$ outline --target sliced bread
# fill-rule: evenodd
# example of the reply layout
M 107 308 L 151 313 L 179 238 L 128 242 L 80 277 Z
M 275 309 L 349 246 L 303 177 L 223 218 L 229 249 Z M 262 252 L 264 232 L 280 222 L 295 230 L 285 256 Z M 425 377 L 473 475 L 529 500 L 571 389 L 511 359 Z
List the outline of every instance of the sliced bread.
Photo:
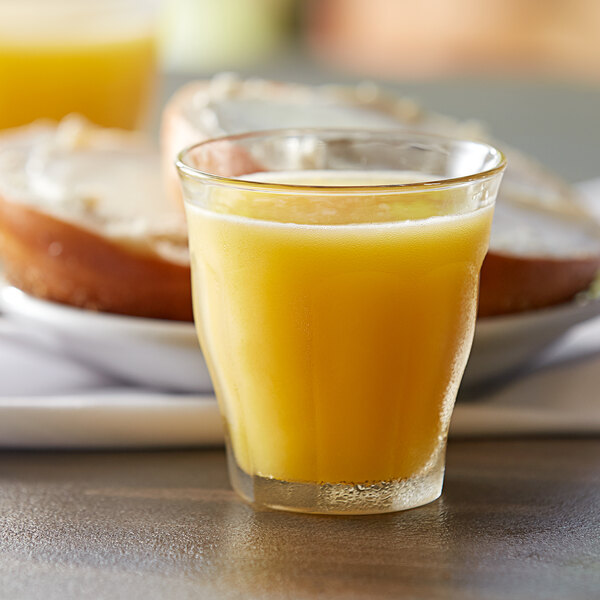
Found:
M 57 125 L 43 122 L 3 133 L 0 137 L 0 252 L 7 280 L 35 296 L 80 307 L 129 315 L 180 320 L 192 320 L 190 279 L 185 222 L 180 211 L 172 209 L 163 194 L 158 153 L 136 134 L 98 128 L 78 118 L 70 117 Z
M 162 158 L 169 194 L 175 205 L 181 205 L 181 192 L 174 166 L 175 157 L 183 148 L 210 138 L 251 131 L 292 127 L 346 127 L 380 129 L 410 128 L 430 131 L 449 136 L 487 141 L 501 147 L 507 156 L 509 165 L 499 194 L 489 253 L 482 267 L 479 316 L 490 316 L 540 308 L 568 301 L 591 284 L 600 268 L 600 225 L 578 205 L 576 190 L 532 159 L 493 140 L 481 125 L 473 121 L 463 122 L 442 115 L 426 112 L 411 100 L 390 95 L 373 85 L 315 87 L 258 80 L 244 80 L 225 73 L 209 81 L 192 82 L 176 92 L 163 113 L 161 136 Z

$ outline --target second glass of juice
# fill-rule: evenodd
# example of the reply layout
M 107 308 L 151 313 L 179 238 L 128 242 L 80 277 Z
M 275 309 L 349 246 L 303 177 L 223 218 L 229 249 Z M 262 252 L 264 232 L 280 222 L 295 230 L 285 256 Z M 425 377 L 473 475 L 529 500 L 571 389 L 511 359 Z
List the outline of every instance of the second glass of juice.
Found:
M 156 24 L 158 1 L 152 0 L 0 0 L 0 129 L 25 125 L 39 118 L 59 120 L 71 113 L 79 113 L 100 126 L 135 129 L 145 125 L 157 78 Z
M 209 365 L 225 424 L 231 481 L 238 494 L 259 505 L 302 512 L 352 514 L 387 512 L 419 506 L 438 498 L 442 489 L 447 433 L 454 402 L 471 346 L 476 315 L 480 267 L 487 250 L 495 198 L 505 164 L 501 153 L 486 144 L 448 139 L 425 134 L 322 130 L 292 130 L 232 136 L 199 144 L 181 154 L 178 163 L 186 204 L 191 254 L 195 319 L 201 344 Z

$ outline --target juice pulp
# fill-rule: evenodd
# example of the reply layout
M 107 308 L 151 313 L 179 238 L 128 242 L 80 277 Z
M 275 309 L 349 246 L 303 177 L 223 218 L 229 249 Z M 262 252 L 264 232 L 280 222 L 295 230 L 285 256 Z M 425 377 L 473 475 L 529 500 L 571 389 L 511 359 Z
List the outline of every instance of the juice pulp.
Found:
M 95 123 L 104 126 L 131 129 L 138 127 L 145 116 L 156 76 L 156 46 L 154 36 L 146 31 L 130 35 L 104 35 L 87 38 L 65 28 L 64 34 L 47 39 L 30 37 L 25 39 L 0 36 L 0 129 L 27 124 L 39 118 L 60 119 L 70 113 L 80 113 Z
M 471 346 L 477 301 L 479 270 L 487 249 L 493 209 L 492 205 L 459 215 L 377 223 L 329 225 L 314 223 L 306 225 L 253 219 L 249 195 L 244 217 L 228 214 L 227 202 L 217 211 L 195 206 L 187 206 L 192 261 L 195 317 L 201 343 L 210 367 L 237 464 L 248 474 L 286 481 L 353 484 L 404 479 L 424 473 L 441 457 L 455 396 Z M 261 198 L 262 210 L 271 203 L 285 202 L 286 198 Z M 238 202 L 244 203 L 243 196 L 259 192 L 238 192 Z M 323 221 L 331 221 L 331 211 L 324 210 Z M 338 214 L 346 199 L 338 198 Z

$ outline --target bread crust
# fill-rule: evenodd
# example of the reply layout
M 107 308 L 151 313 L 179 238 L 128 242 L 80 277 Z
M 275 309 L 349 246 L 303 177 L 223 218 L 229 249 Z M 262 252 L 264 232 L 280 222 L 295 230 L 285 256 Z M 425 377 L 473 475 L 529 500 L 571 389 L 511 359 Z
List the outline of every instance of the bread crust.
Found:
M 40 298 L 88 309 L 143 317 L 187 321 L 192 321 L 190 266 L 169 261 L 156 254 L 119 243 L 88 229 L 54 217 L 31 206 L 12 201 L 0 195 L 0 248 L 7 280 L 24 291 Z
M 115 242 L 94 232 L 56 218 L 28 206 L 9 201 L 0 196 L 0 252 L 3 258 L 6 278 L 9 282 L 34 296 L 83 308 L 126 315 L 186 321 L 192 321 L 190 268 Z M 483 317 L 527 311 L 566 302 L 591 284 L 600 269 L 600 256 L 567 260 L 546 258 L 525 258 L 489 251 L 482 266 L 478 317 Z
M 600 270 L 600 256 L 564 259 L 535 257 L 531 258 L 501 253 L 490 250 L 485 258 L 481 271 L 479 307 L 478 316 L 483 317 L 514 313 L 543 308 L 572 300 L 575 295 L 590 286 Z

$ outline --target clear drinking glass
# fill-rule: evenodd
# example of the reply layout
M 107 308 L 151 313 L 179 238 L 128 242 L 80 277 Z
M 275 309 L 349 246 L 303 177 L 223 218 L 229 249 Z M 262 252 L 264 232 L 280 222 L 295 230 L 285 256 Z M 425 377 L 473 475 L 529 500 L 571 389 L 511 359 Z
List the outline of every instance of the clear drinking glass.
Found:
M 488 145 L 416 133 L 333 130 L 284 130 L 234 136 L 201 143 L 181 153 L 177 164 L 183 187 L 189 230 L 196 326 L 224 417 L 231 482 L 240 496 L 259 505 L 301 512 L 351 514 L 389 512 L 418 506 L 436 499 L 442 490 L 447 432 L 455 398 L 472 343 L 477 303 L 479 271 L 487 249 L 494 202 L 505 164 L 503 154 Z

